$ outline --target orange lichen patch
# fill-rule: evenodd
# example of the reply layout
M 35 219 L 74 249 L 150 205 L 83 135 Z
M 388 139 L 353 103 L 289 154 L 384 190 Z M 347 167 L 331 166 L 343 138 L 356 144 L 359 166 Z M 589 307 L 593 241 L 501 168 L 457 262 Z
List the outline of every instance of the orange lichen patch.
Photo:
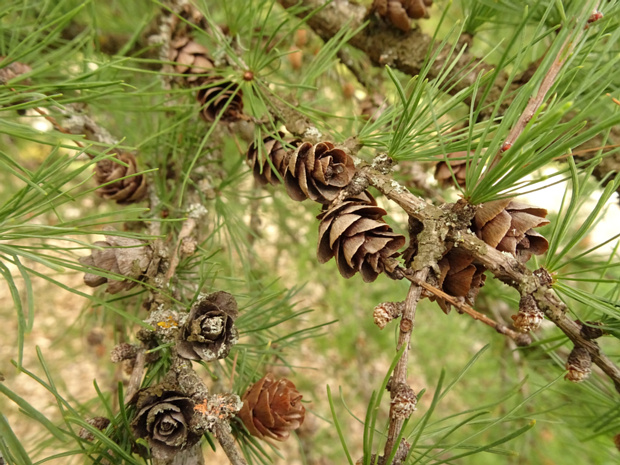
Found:
M 202 402 L 194 406 L 194 410 L 199 412 L 203 415 L 207 416 L 216 417 L 220 420 L 226 420 L 235 415 L 240 407 L 236 406 L 236 402 L 231 402 L 230 395 L 216 394 L 208 400 L 206 399 Z
M 168 329 L 169 328 L 174 327 L 178 327 L 178 323 L 172 316 L 168 316 L 165 321 L 158 322 L 157 325 L 160 327 Z
M 204 415 L 206 415 L 207 414 L 209 409 L 207 400 L 205 399 L 202 403 L 198 404 L 195 405 L 194 408 L 195 411 L 198 411 Z

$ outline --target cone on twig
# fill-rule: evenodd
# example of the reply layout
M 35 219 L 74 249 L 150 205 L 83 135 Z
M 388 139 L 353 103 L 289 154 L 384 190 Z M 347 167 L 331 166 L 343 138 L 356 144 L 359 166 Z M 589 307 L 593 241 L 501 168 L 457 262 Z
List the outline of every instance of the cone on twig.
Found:
M 227 292 L 219 291 L 198 300 L 192 307 L 186 322 L 180 330 L 176 348 L 179 355 L 190 360 L 203 360 L 208 362 L 225 358 L 229 353 L 234 344 L 238 341 L 238 332 L 233 322 L 238 317 L 238 309 L 237 304 L 233 296 Z
M 389 20 L 395 26 L 399 29 L 405 32 L 409 31 L 411 27 L 411 19 L 429 18 L 430 16 L 428 9 L 432 4 L 432 0 L 374 0 L 372 7 L 379 15 Z
M 452 296 L 462 298 L 468 305 L 473 305 L 480 289 L 484 284 L 486 277 L 484 274 L 485 269 L 483 266 L 473 264 L 473 258 L 466 252 L 459 248 L 451 248 L 438 263 L 440 273 L 438 277 L 438 285 L 443 291 Z M 445 313 L 449 313 L 451 306 L 448 302 L 443 299 L 432 296 L 431 300 L 436 299 L 441 308 Z
M 112 158 L 107 158 L 97 162 L 95 168 L 95 179 L 98 184 L 103 185 L 95 192 L 101 197 L 107 200 L 113 200 L 120 204 L 127 204 L 137 202 L 143 199 L 147 191 L 147 186 L 146 177 L 141 174 L 136 174 L 138 171 L 136 159 L 134 155 L 128 152 L 122 152 L 117 154 Z
M 477 236 L 493 247 L 501 251 L 508 252 L 515 256 L 520 262 L 525 263 L 533 255 L 539 255 L 545 253 L 548 248 L 548 240 L 532 229 L 548 224 L 549 220 L 545 219 L 547 213 L 546 209 L 540 208 L 518 203 L 509 198 L 485 203 L 480 206 L 475 215 L 472 227 Z
M 111 279 L 90 273 L 84 273 L 84 283 L 91 287 L 97 287 L 107 283 L 107 292 L 113 294 L 133 288 L 137 283 L 136 281 L 143 277 L 152 261 L 153 253 L 151 247 L 136 239 L 106 234 L 106 241 L 98 241 L 92 244 L 102 249 L 93 249 L 90 255 L 79 259 L 80 263 L 84 265 L 94 267 L 133 279 L 121 280 Z
M 259 148 L 254 142 L 250 144 L 247 154 L 247 161 L 252 169 L 253 175 L 258 184 L 262 186 L 267 184 L 276 185 L 280 184 L 280 178 L 284 177 L 289 158 L 289 154 L 283 145 L 281 141 L 285 134 L 280 132 L 277 139 L 272 136 L 267 136 L 262 139 L 263 149 L 262 154 L 259 154 Z
M 460 152 L 455 152 L 448 155 L 448 161 L 444 160 L 437 163 L 434 176 L 440 186 L 444 188 L 454 185 L 456 179 L 456 184 L 462 187 L 465 187 L 467 167 L 468 165 L 466 158 L 467 152 L 464 151 Z
M 516 315 L 512 315 L 511 318 L 514 326 L 517 331 L 524 333 L 537 330 L 544 319 L 544 314 L 539 308 L 534 297 L 528 294 L 524 294 L 521 298 L 519 304 L 519 311 Z
M 586 321 L 585 323 L 581 323 L 580 335 L 584 338 L 589 340 L 593 340 L 601 337 L 606 334 L 605 330 L 602 327 L 604 323 L 597 321 Z
M 206 48 L 192 39 L 188 36 L 183 36 L 171 41 L 168 59 L 175 63 L 173 67 L 175 73 L 181 74 L 184 76 L 178 80 L 183 84 L 190 86 L 198 85 L 200 81 L 205 79 L 204 74 L 212 70 L 214 66 Z
M 301 402 L 302 396 L 291 381 L 286 379 L 275 380 L 273 374 L 268 374 L 260 380 L 249 387 L 242 398 L 243 406 L 237 414 L 251 434 L 257 438 L 269 440 L 284 441 L 290 436 L 290 432 L 300 427 L 305 417 L 305 409 Z
M 286 191 L 293 200 L 302 201 L 308 198 L 320 203 L 327 204 L 336 198 L 342 189 L 349 184 L 355 173 L 355 167 L 352 158 L 344 151 L 335 147 L 332 142 L 321 142 L 315 145 L 305 141 L 289 156 L 284 178 Z
M 198 90 L 196 98 L 201 107 L 200 115 L 206 122 L 214 122 L 219 116 L 222 121 L 237 121 L 243 118 L 243 95 L 242 91 L 236 83 L 224 80 L 221 77 L 217 76 L 205 80 L 203 86 Z
M 387 211 L 377 206 L 375 199 L 365 191 L 361 196 L 347 200 L 324 212 L 318 217 L 321 221 L 319 227 L 319 240 L 317 256 L 320 263 L 324 263 L 335 257 L 340 274 L 347 279 L 359 272 L 365 282 L 372 282 L 386 269 L 385 260 L 399 255 L 398 250 L 405 245 L 405 237 L 392 231 L 391 227 L 382 219 Z
M 136 405 L 136 415 L 131 424 L 135 436 L 145 439 L 149 444 L 151 453 L 154 458 L 164 460 L 170 460 L 181 451 L 190 447 L 199 442 L 203 431 L 197 431 L 194 419 L 194 401 L 179 391 L 171 390 L 166 385 L 157 385 L 152 387 L 144 389 L 136 394 L 132 400 Z

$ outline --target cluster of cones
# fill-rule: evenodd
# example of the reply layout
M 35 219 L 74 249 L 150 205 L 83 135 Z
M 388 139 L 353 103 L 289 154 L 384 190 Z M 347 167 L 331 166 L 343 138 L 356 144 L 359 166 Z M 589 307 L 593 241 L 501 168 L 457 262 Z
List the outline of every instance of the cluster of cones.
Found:
M 339 271 L 343 277 L 349 278 L 359 272 L 365 282 L 373 282 L 386 268 L 387 259 L 398 256 L 398 251 L 405 243 L 405 237 L 395 233 L 383 219 L 387 212 L 378 206 L 371 194 L 365 191 L 358 195 L 342 199 L 336 203 L 343 190 L 352 180 L 356 170 L 352 159 L 347 153 L 330 142 L 310 143 L 297 141 L 287 144 L 283 141 L 283 133 L 276 136 L 267 136 L 258 144 L 251 144 L 247 153 L 247 159 L 257 183 L 277 185 L 283 182 L 290 197 L 298 202 L 309 199 L 324 205 L 324 211 L 317 217 L 320 221 L 319 232 L 318 261 L 324 263 L 335 257 Z
M 206 48 L 192 38 L 193 28 L 190 24 L 195 24 L 204 29 L 206 25 L 204 17 L 188 5 L 184 5 L 171 26 L 172 35 L 168 58 L 173 64 L 172 71 L 176 76 L 175 80 L 180 86 L 197 88 L 196 98 L 200 105 L 200 117 L 209 123 L 218 120 L 235 121 L 241 118 L 243 114 L 242 92 L 239 86 L 214 73 L 215 66 Z M 101 187 L 96 191 L 98 195 L 107 200 L 113 200 L 120 204 L 128 204 L 140 201 L 145 197 L 147 190 L 146 178 L 138 172 L 135 154 L 116 150 L 114 157 L 97 162 L 95 169 L 95 180 Z
M 501 199 L 479 205 L 470 226 L 471 230 L 488 245 L 502 252 L 511 254 L 521 263 L 527 262 L 532 256 L 545 253 L 548 248 L 548 241 L 533 229 L 548 224 L 546 209 L 519 203 L 509 199 Z M 459 248 L 450 248 L 438 264 L 440 271 L 438 283 L 444 291 L 453 296 L 462 298 L 471 306 L 485 280 L 484 267 L 473 263 L 473 258 Z M 439 185 L 444 188 L 455 184 L 464 188 L 468 166 L 467 152 L 456 152 L 448 155 L 447 159 L 436 164 L 435 177 Z M 515 326 L 518 330 L 526 332 L 536 328 L 542 319 L 542 313 L 531 305 L 524 305 L 513 318 Z M 440 299 L 438 300 L 444 311 L 449 311 L 450 305 Z
M 237 121 L 243 117 L 243 106 L 242 91 L 236 83 L 227 80 L 214 72 L 215 66 L 207 49 L 193 38 L 192 28 L 188 27 L 188 23 L 198 24 L 205 19 L 198 15 L 194 9 L 188 6 L 180 11 L 179 16 L 187 21 L 187 23 L 175 17 L 171 28 L 172 34 L 168 56 L 168 60 L 173 63 L 172 70 L 176 76 L 175 80 L 180 86 L 198 88 L 196 98 L 201 107 L 200 115 L 206 122 L 213 122 L 219 119 L 225 121 Z
M 546 218 L 547 213 L 545 209 L 518 203 L 509 198 L 485 203 L 478 206 L 470 227 L 476 235 L 490 246 L 500 251 L 513 255 L 519 262 L 524 263 L 530 259 L 532 255 L 539 255 L 545 253 L 548 248 L 548 241 L 533 229 L 550 223 Z M 451 247 L 438 263 L 440 274 L 438 278 L 438 285 L 447 293 L 453 296 L 463 298 L 466 303 L 472 305 L 480 289 L 484 285 L 485 277 L 484 273 L 485 269 L 482 265 L 474 263 L 473 257 L 463 250 L 457 247 Z M 515 328 L 526 331 L 533 329 L 531 324 L 517 324 L 515 319 Z M 440 305 L 446 312 L 450 308 L 449 304 L 441 299 L 437 299 Z M 523 319 L 527 315 L 517 315 L 518 322 Z M 536 317 L 540 311 L 535 311 Z

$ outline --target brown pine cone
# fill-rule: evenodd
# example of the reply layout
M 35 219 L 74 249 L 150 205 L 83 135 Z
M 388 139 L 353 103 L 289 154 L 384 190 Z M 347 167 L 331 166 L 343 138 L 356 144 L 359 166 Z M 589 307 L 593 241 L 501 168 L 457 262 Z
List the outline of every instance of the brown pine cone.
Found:
M 405 32 L 409 31 L 411 27 L 411 19 L 429 18 L 430 16 L 427 7 L 432 6 L 432 0 L 374 0 L 372 7 L 379 15 L 387 19 L 399 29 Z
M 473 265 L 473 258 L 466 252 L 459 248 L 451 248 L 438 263 L 440 274 L 438 278 L 438 284 L 443 291 L 452 296 L 457 297 L 461 297 L 468 305 L 473 305 L 480 289 L 484 284 L 486 277 L 484 274 L 485 269 L 482 265 Z M 437 302 L 446 314 L 450 311 L 451 305 L 443 299 L 436 298 Z M 431 297 L 432 301 L 436 297 Z
M 190 398 L 179 392 L 167 389 L 165 385 L 158 385 L 141 391 L 131 400 L 136 403 L 136 416 L 130 425 L 136 437 L 147 439 L 153 457 L 162 460 L 170 460 L 181 450 L 188 448 L 199 442 L 203 431 L 197 431 L 193 420 L 195 403 Z
M 437 163 L 434 177 L 442 188 L 454 185 L 454 179 L 456 179 L 457 184 L 464 188 L 465 184 L 467 168 L 466 151 L 459 152 L 455 152 L 448 155 L 449 162 L 441 161 Z M 452 173 L 455 175 L 453 179 Z
M 238 332 L 234 325 L 234 321 L 238 315 L 238 309 L 237 304 L 233 296 L 227 292 L 219 291 L 200 299 L 194 304 L 184 325 L 180 330 L 176 346 L 179 355 L 190 360 L 203 360 L 207 362 L 225 358 L 229 353 L 232 347 L 238 340 Z
M 387 212 L 383 209 L 378 207 L 373 197 L 368 193 L 363 193 L 368 200 L 348 199 L 318 216 L 321 221 L 319 227 L 319 241 L 317 255 L 320 263 L 324 263 L 335 257 L 340 274 L 347 279 L 360 272 L 365 282 L 373 282 L 385 269 L 384 259 L 399 256 L 398 250 L 405 245 L 405 237 L 399 234 L 394 233 L 390 227 L 382 218 Z
M 258 148 L 254 142 L 250 144 L 247 154 L 247 161 L 252 169 L 255 180 L 262 186 L 267 184 L 276 185 L 280 184 L 280 179 L 276 173 L 278 173 L 283 179 L 288 162 L 289 156 L 281 141 L 284 136 L 280 131 L 278 140 L 271 136 L 264 137 L 262 141 L 264 148 L 260 155 Z
M 113 294 L 133 288 L 137 284 L 135 280 L 141 279 L 151 263 L 153 254 L 151 247 L 136 239 L 105 234 L 106 241 L 97 241 L 93 245 L 102 247 L 102 250 L 93 249 L 90 255 L 79 259 L 80 263 L 87 266 L 94 267 L 134 279 L 120 281 L 89 273 L 84 274 L 84 283 L 91 287 L 97 287 L 107 283 L 106 292 Z
M 549 220 L 545 219 L 547 213 L 546 209 L 531 206 L 515 202 L 510 199 L 504 199 L 481 204 L 475 215 L 472 229 L 476 235 L 490 245 L 498 250 L 511 253 L 522 263 L 527 262 L 532 255 L 539 255 L 545 253 L 548 248 L 548 242 L 543 236 L 532 229 L 549 224 Z
M 14 61 L 9 64 L 5 66 L 3 63 L 6 57 L 0 55 L 0 85 L 5 85 L 8 81 L 28 72 L 33 71 L 31 67 L 23 63 Z M 22 83 L 29 84 L 31 80 L 27 79 Z
M 222 121 L 237 121 L 243 118 L 243 95 L 242 91 L 237 84 L 227 81 L 223 81 L 222 77 L 213 77 L 204 81 L 204 86 L 199 89 L 196 97 L 201 107 L 200 115 L 206 122 L 214 122 L 219 115 Z
M 275 380 L 272 374 L 268 374 L 260 380 L 249 387 L 242 398 L 243 406 L 237 415 L 242 421 L 250 434 L 258 438 L 267 440 L 284 441 L 290 436 L 290 432 L 300 427 L 305 419 L 305 408 L 301 402 L 302 396 L 291 381 L 285 379 Z
M 204 74 L 212 70 L 214 66 L 212 61 L 209 57 L 207 49 L 187 36 L 172 40 L 170 47 L 168 59 L 176 64 L 173 67 L 174 72 L 185 76 L 178 81 L 186 85 L 198 85 L 199 82 L 205 79 Z
M 310 142 L 304 142 L 289 157 L 284 179 L 287 192 L 293 200 L 302 201 L 308 198 L 320 203 L 328 204 L 337 197 L 341 190 L 350 183 L 355 173 L 355 167 L 352 158 L 342 150 L 336 148 L 332 142 L 321 142 L 313 146 Z
M 135 175 L 138 172 L 136 159 L 134 155 L 128 152 L 122 152 L 117 154 L 112 158 L 108 158 L 97 162 L 95 168 L 95 179 L 98 184 L 103 185 L 95 192 L 101 197 L 108 200 L 114 200 L 120 204 L 128 204 L 142 200 L 146 194 L 147 190 L 147 185 L 146 178 L 143 174 Z

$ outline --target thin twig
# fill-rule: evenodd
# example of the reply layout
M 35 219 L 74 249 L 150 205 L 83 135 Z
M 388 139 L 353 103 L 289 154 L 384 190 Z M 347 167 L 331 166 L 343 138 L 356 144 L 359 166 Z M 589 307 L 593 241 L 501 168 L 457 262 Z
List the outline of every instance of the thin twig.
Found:
M 167 272 L 166 271 L 165 280 L 170 280 L 174 274 L 178 265 L 180 261 L 180 255 L 182 252 L 180 247 L 181 243 L 185 238 L 190 237 L 196 225 L 196 221 L 190 217 L 184 222 L 179 234 L 170 262 L 170 265 Z
M 242 456 L 237 447 L 233 436 L 230 431 L 230 426 L 224 422 L 218 422 L 214 427 L 214 432 L 217 439 L 232 465 L 247 465 L 246 461 Z
M 485 315 L 477 311 L 467 304 L 424 281 L 422 281 L 413 276 L 405 270 L 401 269 L 405 278 L 437 296 L 447 301 L 452 305 L 464 313 L 469 315 L 476 320 L 480 321 L 496 330 L 499 333 L 507 336 L 516 342 L 520 346 L 527 345 L 531 340 L 527 334 L 518 332 L 511 329 L 505 325 L 497 322 Z
M 401 318 L 399 330 L 399 337 L 396 351 L 400 350 L 403 346 L 407 346 L 403 353 L 395 368 L 389 385 L 392 399 L 393 399 L 398 391 L 394 388 L 400 384 L 407 384 L 407 368 L 411 337 L 414 326 L 417 304 L 421 296 L 422 288 L 417 281 L 424 283 L 428 275 L 428 267 L 413 274 L 415 282 L 412 281 L 404 306 L 404 310 Z M 390 408 L 390 421 L 386 444 L 384 450 L 384 457 L 387 459 L 392 452 L 402 428 L 405 418 L 399 415 L 394 415 L 393 408 Z
M 73 135 L 73 134 L 59 124 L 56 119 L 46 113 L 41 109 L 35 106 L 34 110 L 42 116 L 49 122 L 51 123 L 55 130 L 64 134 Z M 79 147 L 84 149 L 84 145 L 81 142 L 76 140 L 71 140 Z
M 594 363 L 600 367 L 614 383 L 616 389 L 620 394 L 620 370 L 600 349 L 598 345 L 583 338 L 580 334 L 580 327 L 567 316 L 568 307 L 557 297 L 550 284 L 543 284 L 533 272 L 517 261 L 515 257 L 501 252 L 487 244 L 469 231 L 454 229 L 447 225 L 448 217 L 445 211 L 438 207 L 427 203 L 422 199 L 414 195 L 392 178 L 368 167 L 358 170 L 358 175 L 366 178 L 368 182 L 397 204 L 409 215 L 423 222 L 435 219 L 443 219 L 443 226 L 437 230 L 447 234 L 441 239 L 456 243 L 497 278 L 519 291 L 521 295 L 531 295 L 536 301 L 537 305 L 553 323 L 565 333 L 573 342 L 587 348 Z
M 137 354 L 132 372 L 127 388 L 125 395 L 125 403 L 129 402 L 135 394 L 140 388 L 145 368 L 146 356 L 144 350 L 139 350 Z

